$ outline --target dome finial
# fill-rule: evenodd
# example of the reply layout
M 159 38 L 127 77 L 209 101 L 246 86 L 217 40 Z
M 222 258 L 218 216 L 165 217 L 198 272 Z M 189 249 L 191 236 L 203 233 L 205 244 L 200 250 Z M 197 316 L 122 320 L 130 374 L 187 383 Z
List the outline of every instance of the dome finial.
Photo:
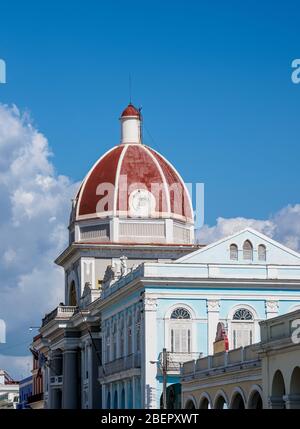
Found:
M 129 103 L 122 113 L 120 118 L 121 122 L 121 144 L 140 144 L 142 139 L 141 138 L 141 109 L 137 109 L 132 103 Z

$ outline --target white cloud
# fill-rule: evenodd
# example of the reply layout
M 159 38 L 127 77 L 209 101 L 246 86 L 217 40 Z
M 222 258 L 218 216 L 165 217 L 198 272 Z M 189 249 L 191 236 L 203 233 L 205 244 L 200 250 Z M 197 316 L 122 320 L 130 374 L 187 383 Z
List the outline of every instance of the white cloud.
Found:
M 247 227 L 251 227 L 295 250 L 300 251 L 300 204 L 288 205 L 267 219 L 263 220 L 259 220 L 240 217 L 234 218 L 226 218 L 218 217 L 216 225 L 212 226 L 204 225 L 201 229 L 197 231 L 196 235 L 198 243 L 208 244 L 220 239 L 221 238 L 232 234 Z
M 10 368 L 8 367 L 16 368 L 14 377 L 12 377 L 16 380 L 19 380 L 26 377 L 30 375 L 30 372 L 32 368 L 32 355 L 19 356 L 7 355 L 0 355 L 0 368 Z
M 51 161 L 51 152 L 46 138 L 33 126 L 29 116 L 21 113 L 15 106 L 11 107 L 0 105 L 0 254 L 0 318 L 5 320 L 7 328 L 7 344 L 0 346 L 0 366 L 6 365 L 5 369 L 14 374 L 20 375 L 20 369 L 24 370 L 25 357 L 8 358 L 5 354 L 5 348 L 24 342 L 24 338 L 28 338 L 28 327 L 40 323 L 41 317 L 63 300 L 63 271 L 52 262 L 67 243 L 67 223 L 70 210 L 70 202 L 78 185 L 73 183 L 68 177 L 56 174 L 55 169 Z M 18 354 L 27 352 L 26 347 L 19 346 Z

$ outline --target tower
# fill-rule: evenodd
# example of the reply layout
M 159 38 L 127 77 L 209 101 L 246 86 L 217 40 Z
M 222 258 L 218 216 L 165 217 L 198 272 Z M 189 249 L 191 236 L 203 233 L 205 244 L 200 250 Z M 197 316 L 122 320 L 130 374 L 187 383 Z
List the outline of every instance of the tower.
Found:
M 97 291 L 101 286 L 107 267 L 117 267 L 121 256 L 126 256 L 128 269 L 143 261 L 174 260 L 194 249 L 194 233 L 193 210 L 190 196 L 183 180 L 172 164 L 156 151 L 142 142 L 142 118 L 140 110 L 130 104 L 123 111 L 120 117 L 121 132 L 120 143 L 109 150 L 97 160 L 84 179 L 74 200 L 73 200 L 69 226 L 69 247 L 57 258 L 57 263 L 65 268 L 66 288 L 66 304 L 79 304 L 83 297 L 85 287 Z

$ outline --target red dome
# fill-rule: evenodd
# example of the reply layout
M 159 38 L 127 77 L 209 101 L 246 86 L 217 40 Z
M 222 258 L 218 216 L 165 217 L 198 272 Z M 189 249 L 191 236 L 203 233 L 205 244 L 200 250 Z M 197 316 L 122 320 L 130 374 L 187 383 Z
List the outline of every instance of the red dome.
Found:
M 132 116 L 136 116 L 140 117 L 140 111 L 136 108 L 130 103 L 125 109 L 122 113 L 121 117 Z
M 150 217 L 174 218 L 186 222 L 193 222 L 193 212 L 189 194 L 182 179 L 173 166 L 164 158 L 150 147 L 140 144 L 127 144 L 114 147 L 101 157 L 92 168 L 84 180 L 79 191 L 76 206 L 76 220 L 88 219 L 111 216 L 130 216 L 131 198 L 134 192 L 146 192 L 146 196 L 150 195 L 153 206 L 153 210 Z

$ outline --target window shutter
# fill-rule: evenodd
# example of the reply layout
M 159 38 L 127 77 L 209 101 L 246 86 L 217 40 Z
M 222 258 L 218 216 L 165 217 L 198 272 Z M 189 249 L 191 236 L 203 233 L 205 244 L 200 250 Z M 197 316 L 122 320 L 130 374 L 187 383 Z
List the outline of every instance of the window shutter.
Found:
M 180 329 L 176 328 L 178 329 L 174 329 L 175 339 L 175 349 L 174 351 L 176 352 L 180 352 Z
M 248 260 L 252 260 L 253 258 L 253 247 L 250 241 L 248 240 L 247 239 L 244 243 L 243 248 L 243 255 L 244 259 Z
M 233 335 L 233 347 L 235 348 L 244 347 L 248 345 L 252 344 L 253 336 L 253 323 L 247 323 L 243 322 L 245 323 L 234 323 L 234 327 L 232 331 Z
M 181 348 L 180 352 L 186 353 L 188 350 L 188 340 L 187 329 L 183 328 L 181 330 Z

